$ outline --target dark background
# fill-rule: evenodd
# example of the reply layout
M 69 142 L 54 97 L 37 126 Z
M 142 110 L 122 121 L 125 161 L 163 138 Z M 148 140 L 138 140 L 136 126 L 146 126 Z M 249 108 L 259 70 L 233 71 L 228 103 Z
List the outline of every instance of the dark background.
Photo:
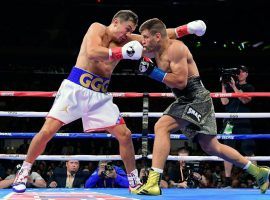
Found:
M 116 0 L 71 0 L 67 1 L 61 0 L 11 0 L 1 2 L 0 11 L 0 90 L 25 91 L 54 91 L 58 89 L 62 80 L 66 78 L 71 68 L 75 63 L 82 39 L 90 24 L 96 21 L 109 25 L 112 17 L 119 9 L 131 9 L 139 15 L 139 24 L 150 18 L 157 17 L 164 21 L 167 27 L 175 27 L 197 19 L 203 19 L 207 25 L 207 33 L 202 37 L 197 37 L 193 35 L 186 36 L 183 40 L 192 52 L 199 68 L 204 85 L 212 92 L 220 91 L 219 72 L 220 67 L 233 67 L 243 63 L 250 69 L 248 82 L 254 85 L 257 91 L 269 91 L 270 57 L 270 27 L 269 23 L 270 15 L 268 1 L 259 0 L 254 1 L 218 0 L 153 0 L 149 1 L 135 0 L 124 1 Z M 140 92 L 170 92 L 165 86 L 145 77 L 132 75 L 136 66 L 136 61 L 121 61 L 116 69 L 109 88 L 112 93 L 118 91 L 125 92 L 129 91 Z M 53 99 L 31 98 L 0 97 L 0 110 L 33 111 L 48 111 L 52 105 Z M 6 118 L 0 117 L 0 131 L 38 131 L 45 119 Z M 114 99 L 122 112 L 142 111 L 142 99 Z M 252 106 L 254 112 L 270 112 L 269 98 L 254 98 Z M 270 126 L 269 119 L 254 119 L 253 124 L 255 133 L 268 133 Z M 150 103 L 150 111 L 154 112 L 163 111 L 172 99 L 153 99 Z M 141 132 L 141 120 L 126 118 L 127 124 L 134 132 Z M 63 131 L 82 131 L 80 122 L 76 122 L 63 128 Z M 214 99 L 216 112 L 223 112 L 219 99 Z M 152 130 L 152 125 L 156 119 L 151 119 L 150 130 Z M 268 143 L 260 141 L 263 145 Z

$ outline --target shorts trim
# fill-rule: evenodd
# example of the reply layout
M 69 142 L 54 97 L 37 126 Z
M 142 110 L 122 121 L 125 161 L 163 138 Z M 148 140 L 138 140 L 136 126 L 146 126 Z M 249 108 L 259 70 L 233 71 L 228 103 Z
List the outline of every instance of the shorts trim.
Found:
M 45 117 L 46 119 L 49 118 L 56 120 L 60 122 L 64 125 L 65 125 L 67 124 L 62 121 L 54 117 L 50 116 L 47 116 Z
M 90 132 L 99 131 L 103 131 L 109 128 L 111 128 L 119 125 L 126 124 L 123 118 L 121 118 L 119 122 L 116 124 L 111 126 L 99 128 L 93 128 L 85 130 L 84 132 L 89 133 Z

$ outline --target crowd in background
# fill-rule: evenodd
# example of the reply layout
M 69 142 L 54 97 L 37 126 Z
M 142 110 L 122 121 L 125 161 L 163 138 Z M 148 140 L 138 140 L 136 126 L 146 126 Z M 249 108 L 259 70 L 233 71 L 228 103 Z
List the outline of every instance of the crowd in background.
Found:
M 14 14 L 7 17 L 5 12 L 1 12 L 3 23 L 0 28 L 2 39 L 0 43 L 1 56 L 0 83 L 2 90 L 23 91 L 56 91 L 63 79 L 67 77 L 78 53 L 82 36 L 92 22 L 99 21 L 107 25 L 110 21 L 112 14 L 122 6 L 126 8 L 125 4 L 121 5 L 113 3 L 103 6 L 102 4 L 62 1 L 33 1 L 18 3 L 14 6 L 12 1 L 6 3 L 1 6 L 11 6 Z M 135 11 L 139 13 L 140 22 L 152 17 L 158 17 L 165 20 L 170 27 L 203 17 L 206 21 L 209 28 L 206 37 L 202 38 L 187 37 L 184 41 L 194 52 L 194 56 L 198 62 L 201 77 L 207 89 L 213 92 L 220 91 L 219 76 L 219 68 L 223 66 L 233 67 L 238 63 L 248 64 L 252 75 L 249 80 L 255 87 L 257 91 L 267 91 L 269 87 L 269 43 L 265 41 L 269 38 L 269 26 L 265 26 L 269 13 L 265 5 L 245 2 L 245 7 L 243 11 L 241 2 L 223 1 L 217 1 L 213 4 L 190 1 L 194 12 L 190 12 L 188 0 L 179 4 L 169 5 L 172 1 L 151 1 L 149 5 L 145 7 L 146 1 L 132 1 Z M 86 139 L 78 139 L 62 140 L 54 139 L 48 145 L 44 154 L 49 155 L 61 154 L 66 155 L 100 155 L 119 154 L 116 140 Z M 109 91 L 120 92 L 132 91 L 137 92 L 171 92 L 162 85 L 143 77 L 127 75 L 123 76 L 112 75 Z M 228 187 L 223 162 L 199 162 L 199 167 L 195 163 L 188 165 L 193 171 L 205 177 L 206 184 L 199 183 L 197 187 L 206 187 L 215 188 Z M 67 169 L 67 163 L 63 161 L 36 161 L 33 167 L 34 176 L 29 181 L 29 187 L 36 187 L 39 181 L 39 187 L 56 187 L 52 180 L 58 172 L 63 173 L 63 169 Z M 38 111 L 47 112 L 53 103 L 53 98 L 29 98 L 1 97 L 0 102 L 0 110 L 7 111 Z M 1 117 L 0 132 L 38 132 L 45 119 L 39 118 L 12 118 Z M 180 184 L 178 176 L 173 170 L 179 167 L 179 163 L 175 161 L 167 161 L 165 168 L 161 187 L 191 187 L 189 173 L 185 174 L 189 178 Z M 233 167 L 229 187 L 256 188 L 254 180 L 241 169 Z M 0 160 L 0 186 L 6 178 L 6 187 L 10 187 L 20 161 Z M 30 140 L 21 140 L 20 146 L 6 145 L 5 139 L 0 139 L 0 154 L 26 154 Z M 99 162 L 80 162 L 78 169 L 83 173 L 82 180 L 76 187 L 84 187 L 88 179 L 99 167 Z M 142 112 L 142 100 L 114 99 L 122 112 Z M 253 127 L 253 133 L 267 133 L 270 128 L 269 119 L 252 119 Z M 262 98 L 258 100 L 254 98 L 251 107 L 253 112 L 266 112 L 270 110 L 269 98 Z M 150 112 L 159 112 L 166 108 L 171 99 L 164 99 L 150 102 Z M 120 62 L 115 73 L 134 73 L 135 62 Z M 268 140 L 257 141 L 256 155 L 269 155 Z M 82 132 L 81 122 L 77 121 L 70 125 L 63 127 L 59 132 Z M 132 132 L 140 133 L 142 125 L 133 119 L 126 118 L 127 125 L 131 128 Z M 138 159 L 137 164 L 143 183 L 147 175 L 147 165 Z M 141 141 L 136 139 L 134 143 L 136 154 L 141 154 Z M 216 112 L 224 111 L 219 100 L 214 100 Z M 191 155 L 204 155 L 200 149 L 189 149 Z M 149 119 L 149 132 L 153 133 L 154 119 Z M 120 167 L 124 170 L 122 161 L 115 161 L 111 165 Z M 220 130 L 223 122 L 219 118 L 218 124 Z M 174 15 L 181 9 L 181 16 Z M 8 11 L 10 7 L 3 7 L 3 11 Z M 250 24 L 256 24 L 256 28 L 250 28 Z M 150 151 L 153 141 L 149 141 Z M 171 152 L 170 155 L 177 155 L 177 152 Z M 212 12 L 204 12 L 210 8 Z M 228 9 L 233 11 L 228 15 Z M 164 5 L 170 9 L 163 9 Z M 230 24 L 229 28 L 223 24 Z M 156 10 L 160 11 L 157 16 Z
M 114 168 L 116 174 L 108 175 L 114 180 L 118 175 L 118 179 L 122 176 L 119 184 L 119 180 L 115 181 L 111 181 L 106 185 L 102 179 L 107 179 L 105 172 L 103 174 L 99 169 L 103 162 L 87 161 L 76 161 L 77 163 L 72 163 L 69 165 L 77 165 L 74 167 L 77 174 L 76 184 L 73 186 L 66 185 L 66 179 L 69 173 L 65 171 L 69 170 L 68 161 L 36 161 L 31 172 L 41 176 L 33 180 L 29 179 L 28 187 L 128 187 L 128 183 L 124 167 L 122 161 L 117 161 L 109 162 L 110 167 Z M 226 185 L 224 167 L 222 162 L 186 162 L 186 168 L 184 173 L 184 178 L 181 180 L 179 171 L 178 171 L 181 161 L 167 161 L 166 164 L 161 183 L 161 188 L 192 188 L 196 187 L 205 188 L 221 188 L 225 187 L 240 188 L 257 188 L 255 180 L 242 170 L 238 168 L 233 168 L 231 177 L 232 179 L 231 185 Z M 9 188 L 13 181 L 7 184 L 3 182 L 14 177 L 20 161 L 15 161 L 7 160 L 0 163 L 0 188 Z M 141 181 L 144 182 L 147 178 L 148 170 L 147 166 L 151 163 L 145 163 L 141 160 L 137 160 L 137 164 L 140 174 Z M 61 153 L 66 155 L 73 154 L 76 152 L 77 147 L 68 142 L 61 148 Z M 25 154 L 27 147 L 27 143 L 23 143 L 15 152 Z M 189 146 L 188 150 L 191 155 L 205 155 L 200 151 L 194 151 Z M 92 152 L 107 153 L 103 150 L 99 150 L 97 145 L 91 146 Z M 49 153 L 56 154 L 59 152 L 56 148 Z M 37 180 L 42 180 L 41 184 L 37 185 L 36 186 Z M 199 174 L 199 178 L 192 175 L 193 173 Z M 177 152 L 171 152 L 172 155 L 177 155 Z M 202 178 L 203 176 L 203 182 L 201 183 Z
M 187 163 L 188 169 L 185 173 L 185 177 L 179 178 L 179 171 L 175 173 L 175 169 L 179 169 L 179 162 L 173 161 L 167 161 L 161 183 L 161 187 L 165 188 L 176 187 L 180 188 L 197 187 L 208 187 L 212 188 L 231 187 L 252 188 L 257 187 L 253 178 L 247 175 L 243 170 L 233 167 L 229 180 L 224 170 L 224 166 L 222 162 L 201 162 L 198 164 Z M 46 155 L 53 155 L 57 154 L 68 155 L 115 155 L 119 154 L 117 141 L 114 139 L 109 140 L 97 139 L 69 139 L 65 140 L 53 139 L 48 145 L 44 153 Z M 57 173 L 68 174 L 62 171 L 67 168 L 66 162 L 36 161 L 33 168 L 34 178 L 29 179 L 29 187 L 69 187 L 62 178 L 57 185 L 56 181 L 52 181 Z M 99 162 L 81 162 L 78 168 L 82 172 L 80 181 L 76 183 L 76 187 L 127 187 L 127 182 L 123 179 L 106 183 L 101 179 L 107 176 L 99 172 Z M 7 110 L 13 109 L 18 110 L 32 110 L 34 106 L 35 111 L 46 111 L 51 105 L 54 99 L 40 99 L 26 98 L 22 99 L 19 105 L 16 98 L 12 97 L 7 97 L 0 101 L 0 108 Z M 0 126 L 1 131 L 20 131 L 22 132 L 27 131 L 36 132 L 38 127 L 40 127 L 44 119 L 40 118 L 17 118 L 16 120 L 8 118 L 2 118 Z M 0 187 L 5 188 L 10 187 L 14 178 L 19 161 L 1 160 L 0 165 Z M 0 140 L 0 152 L 4 154 L 26 154 L 31 139 L 20 139 L 21 145 L 14 146 L 5 144 L 6 140 Z M 120 107 L 122 111 L 132 111 L 141 109 L 141 99 L 131 102 L 126 98 L 124 103 L 121 99 L 115 99 L 116 103 L 121 105 Z M 112 166 L 116 167 L 113 172 L 107 175 L 116 179 L 117 175 L 126 176 L 122 161 L 112 162 Z M 137 164 L 142 182 L 146 180 L 150 163 L 144 163 L 138 159 Z M 130 118 L 125 118 L 126 122 L 134 134 L 141 132 L 141 126 L 138 126 L 138 120 Z M 76 122 L 62 128 L 59 132 L 80 132 L 81 128 L 81 121 Z M 255 155 L 268 155 L 268 150 L 264 149 L 266 141 L 260 141 L 256 140 L 257 148 L 253 150 Z M 160 99 L 157 103 L 151 101 L 150 110 L 162 109 L 162 106 L 167 107 L 168 101 Z M 260 133 L 268 125 L 260 126 L 255 124 L 254 120 L 247 122 L 254 125 L 253 133 Z M 141 139 L 133 139 L 136 154 L 141 154 Z M 195 149 L 185 146 L 189 151 L 190 155 L 204 155 L 199 147 Z M 154 132 L 152 130 L 155 119 L 149 118 L 149 131 Z M 220 134 L 224 129 L 224 123 L 220 120 L 218 122 Z M 195 172 L 200 174 L 199 178 L 191 176 L 191 172 Z M 215 107 L 218 112 L 220 110 L 220 102 L 214 101 L 218 106 Z M 153 144 L 153 140 L 149 140 L 149 149 L 151 149 Z M 31 87 L 40 87 L 39 81 L 37 84 L 33 83 Z M 172 151 L 170 155 L 177 155 L 177 152 Z M 58 77 L 54 77 L 57 82 L 62 79 Z M 202 176 L 205 182 L 200 183 Z M 51 85 L 57 85 L 52 80 Z

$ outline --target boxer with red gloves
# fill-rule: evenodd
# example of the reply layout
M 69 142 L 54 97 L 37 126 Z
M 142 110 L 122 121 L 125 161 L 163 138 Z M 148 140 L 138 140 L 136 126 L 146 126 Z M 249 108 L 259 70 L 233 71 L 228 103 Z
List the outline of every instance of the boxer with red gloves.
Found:
M 179 130 L 191 140 L 196 140 L 204 151 L 208 154 L 213 156 L 217 156 L 241 168 L 254 177 L 262 193 L 266 192 L 269 186 L 269 180 L 270 168 L 266 167 L 258 166 L 254 164 L 234 149 L 226 145 L 220 143 L 217 139 L 217 129 L 213 103 L 209 92 L 202 83 L 197 65 L 188 47 L 181 41 L 169 38 L 167 33 L 165 24 L 157 18 L 153 18 L 146 21 L 141 25 L 139 30 L 144 39 L 142 43 L 146 51 L 151 51 L 159 68 L 158 68 L 148 59 L 143 59 L 139 66 L 139 71 L 156 80 L 162 82 L 171 89 L 175 97 L 175 99 L 167 108 L 163 113 L 154 126 L 155 136 L 152 157 L 152 166 L 149 172 L 148 178 L 146 183 L 140 187 L 130 192 L 141 195 L 161 195 L 160 183 L 165 163 L 170 151 L 170 134 Z M 194 21 L 187 25 L 187 30 L 197 35 L 204 34 L 203 23 Z M 197 27 L 200 27 L 200 31 L 198 31 Z
M 52 139 L 55 134 L 63 125 L 68 124 L 82 117 L 83 126 L 85 132 L 90 132 L 96 130 L 105 130 L 115 136 L 119 143 L 119 150 L 126 169 L 130 187 L 134 188 L 141 184 L 138 175 L 135 163 L 134 149 L 132 141 L 131 132 L 127 127 L 122 117 L 118 108 L 112 101 L 112 96 L 107 94 L 107 89 L 113 72 L 120 59 L 126 59 L 137 60 L 141 58 L 143 50 L 141 43 L 144 38 L 140 35 L 132 34 L 136 28 L 138 21 L 138 16 L 133 12 L 129 10 L 119 10 L 113 17 L 109 26 L 96 22 L 92 23 L 83 37 L 78 56 L 75 65 L 72 69 L 67 79 L 63 80 L 56 99 L 52 107 L 47 116 L 45 123 L 32 140 L 28 150 L 26 158 L 17 174 L 13 184 L 13 190 L 18 193 L 25 192 L 27 179 L 31 170 L 32 165 L 38 156 L 43 153 L 48 142 Z M 166 29 L 169 38 L 174 38 L 184 36 L 178 34 L 179 31 L 185 33 L 185 26 L 177 28 L 176 35 L 174 29 Z M 189 28 L 187 29 L 191 34 L 200 32 L 202 26 L 194 26 L 193 29 Z M 101 84 L 99 88 L 95 83 Z
M 129 59 L 133 60 L 137 60 L 141 58 L 143 48 L 139 41 L 130 41 L 122 47 L 117 47 L 109 49 L 109 59 L 112 60 Z M 176 38 L 180 38 L 186 35 L 193 34 L 200 36 L 204 35 L 206 31 L 206 24 L 201 20 L 198 20 L 190 22 L 188 24 L 176 27 L 174 30 Z M 152 61 L 148 59 L 145 60 L 145 59 L 141 61 L 143 62 L 144 61 L 148 61 L 152 62 Z M 170 32 L 171 29 L 167 29 L 167 32 Z M 172 35 L 170 38 L 174 38 Z M 134 35 L 136 34 L 131 34 Z

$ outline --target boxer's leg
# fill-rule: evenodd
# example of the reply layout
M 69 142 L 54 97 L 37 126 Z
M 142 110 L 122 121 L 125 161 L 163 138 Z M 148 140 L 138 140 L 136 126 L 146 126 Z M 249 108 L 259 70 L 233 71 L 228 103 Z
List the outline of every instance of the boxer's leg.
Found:
M 270 171 L 268 167 L 260 167 L 253 164 L 246 158 L 239 153 L 239 152 L 232 148 L 226 145 L 220 143 L 215 136 L 207 135 L 203 134 L 199 134 L 198 139 L 200 145 L 205 152 L 211 155 L 217 156 L 245 170 L 250 174 L 254 176 L 259 186 L 262 193 L 265 193 L 268 188 L 269 184 L 269 175 Z
M 21 168 L 16 175 L 16 177 L 13 183 L 13 187 L 12 187 L 15 192 L 20 193 L 24 192 L 26 190 L 26 186 L 27 180 L 31 170 L 32 165 L 36 158 L 41 154 L 42 154 L 46 147 L 47 143 L 61 127 L 64 124 L 58 120 L 50 118 L 47 118 L 43 126 L 39 132 L 35 136 L 31 142 L 27 154 L 27 156 Z
M 163 171 L 164 165 L 169 154 L 170 150 L 170 133 L 178 130 L 183 127 L 184 127 L 189 124 L 187 121 L 180 119 L 176 119 L 168 115 L 163 115 L 158 121 L 155 125 L 155 138 L 153 152 L 152 164 L 152 168 L 149 172 L 147 183 L 143 185 L 143 186 L 134 191 L 131 192 L 135 194 L 156 195 L 161 195 L 161 190 L 159 185 Z
M 141 185 L 140 178 L 139 180 L 138 172 L 136 168 L 135 155 L 133 143 L 131 135 L 131 131 L 127 128 L 126 124 L 119 124 L 121 125 L 117 125 L 110 128 L 108 128 L 108 132 L 109 132 L 116 137 L 119 143 L 119 149 L 121 157 L 124 163 L 126 169 L 130 187 L 135 188 L 139 185 Z

